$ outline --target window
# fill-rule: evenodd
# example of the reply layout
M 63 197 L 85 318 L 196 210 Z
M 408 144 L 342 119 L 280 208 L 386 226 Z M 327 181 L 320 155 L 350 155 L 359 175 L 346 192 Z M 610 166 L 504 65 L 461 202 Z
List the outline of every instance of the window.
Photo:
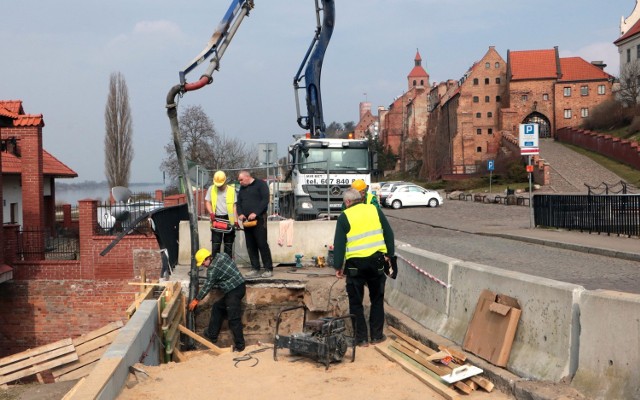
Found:
M 543 93 L 543 99 L 544 101 L 548 101 L 549 100 L 549 96 L 546 92 L 544 95 Z
M 522 101 L 526 101 L 528 100 L 528 96 L 526 95 L 522 95 L 521 98 Z
M 588 108 L 581 108 L 581 117 L 583 118 L 587 118 L 589 116 L 589 112 Z
M 484 80 L 485 85 L 488 85 L 490 83 L 490 79 L 489 78 L 485 78 L 485 82 Z
M 479 153 L 483 152 L 482 151 L 482 147 L 480 146 L 479 146 L 476 148 L 476 152 Z
M 473 96 L 473 101 L 474 103 L 478 103 L 479 101 L 479 97 L 477 96 Z
M 474 78 L 473 81 L 473 85 L 478 85 L 479 83 L 479 82 L 478 78 Z
M 421 86 L 424 86 L 424 80 L 421 80 L 420 83 Z
M 476 114 L 476 118 L 481 118 L 481 113 L 479 112 L 477 113 Z
M 597 90 L 598 95 L 604 95 L 606 92 L 605 85 L 598 85 Z
M 417 84 L 416 80 L 413 80 L 413 86 L 416 86 L 416 82 Z
M 572 117 L 572 113 L 571 109 L 564 109 L 564 118 L 566 119 L 570 119 Z
M 492 128 L 488 128 L 488 134 L 491 135 L 493 134 L 493 129 Z
M 636 58 L 639 59 L 640 59 L 640 45 L 637 45 L 636 48 Z
M 482 134 L 482 130 L 481 128 L 477 128 L 476 133 L 478 134 L 476 135 L 480 135 Z
M 570 97 L 571 95 L 571 87 L 564 87 L 563 91 L 564 97 Z
M 496 69 L 500 68 L 500 63 L 499 62 L 495 62 L 495 67 Z
M 496 96 L 496 101 L 498 104 L 501 100 L 501 96 L 497 95 L 499 96 Z
M 496 77 L 495 79 L 495 83 L 498 84 L 502 83 L 501 82 L 501 78 L 500 77 Z
M 485 103 L 489 103 L 490 101 L 490 96 L 485 96 Z
M 588 86 L 584 85 L 586 86 L 581 86 L 580 92 L 581 90 L 581 96 L 588 96 Z
M 631 61 L 631 49 L 627 49 L 626 54 L 626 61 L 627 63 Z
M 490 63 L 488 62 L 485 63 L 485 68 L 488 69 L 490 69 Z
M 492 112 L 487 112 L 487 116 L 488 118 L 492 118 Z

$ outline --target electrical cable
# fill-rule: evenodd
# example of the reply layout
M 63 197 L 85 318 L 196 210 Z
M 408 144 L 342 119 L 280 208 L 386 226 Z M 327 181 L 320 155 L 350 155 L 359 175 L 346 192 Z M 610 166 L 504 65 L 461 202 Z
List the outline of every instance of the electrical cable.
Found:
M 253 359 L 255 361 L 253 365 L 250 365 L 250 367 L 254 367 L 259 363 L 259 359 L 252 356 L 255 354 L 263 352 L 269 349 L 270 349 L 274 348 L 270 346 L 266 346 L 249 352 L 241 356 L 232 358 L 235 363 L 234 362 L 234 367 L 238 368 L 238 364 L 241 362 L 248 361 Z

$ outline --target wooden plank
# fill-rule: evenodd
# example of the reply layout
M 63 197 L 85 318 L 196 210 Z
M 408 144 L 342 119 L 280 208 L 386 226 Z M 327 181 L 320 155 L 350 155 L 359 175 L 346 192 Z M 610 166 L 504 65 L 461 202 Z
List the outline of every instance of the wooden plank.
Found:
M 180 295 L 178 295 L 166 306 L 162 312 L 161 316 L 164 322 L 165 321 L 173 319 L 173 317 L 178 311 L 181 304 L 180 297 Z
M 73 339 L 73 343 L 77 348 L 85 343 L 107 334 L 113 331 L 120 329 L 124 325 L 122 321 L 118 320 L 102 327 L 98 329 L 85 334 Z
M 374 346 L 375 350 L 390 360 L 396 363 L 406 371 L 414 376 L 446 399 L 449 400 L 459 400 L 460 398 L 459 394 L 445 385 L 441 383 L 436 379 L 426 374 L 415 366 L 400 357 L 384 346 Z
M 83 377 L 82 379 L 78 380 L 74 386 L 68 391 L 62 399 L 63 400 L 69 400 L 78 389 L 84 382 L 85 378 Z
M 73 342 L 68 338 L 46 345 L 31 349 L 5 357 L 0 360 L 0 367 L 17 362 L 18 361 L 29 358 L 63 347 L 70 345 Z
M 56 378 L 76 369 L 80 368 L 85 365 L 92 363 L 100 359 L 106 350 L 106 347 L 100 348 L 93 351 L 80 356 L 78 360 L 67 365 L 56 368 L 52 370 L 54 378 Z
M 165 331 L 163 325 L 163 331 L 165 335 L 165 338 L 170 338 L 174 336 L 180 324 L 181 319 L 181 315 L 179 314 L 175 314 L 173 321 L 171 321 L 169 325 L 167 330 Z
M 75 349 L 72 343 L 68 345 L 45 353 L 43 353 L 38 355 L 0 368 L 0 376 L 9 374 L 22 369 L 50 360 L 69 353 L 75 353 Z M 77 353 L 76 358 L 77 360 Z
M 447 352 L 453 357 L 454 357 L 459 364 L 463 364 L 466 361 L 467 357 L 463 352 L 453 348 L 439 345 L 438 348 L 439 350 Z
M 79 379 L 88 376 L 93 370 L 97 364 L 99 359 L 91 363 L 82 366 L 78 368 L 68 372 L 56 378 L 56 382 L 63 381 L 67 381 Z
M 436 374 L 438 378 L 449 373 L 449 370 L 434 364 L 423 355 L 422 354 L 413 352 L 405 347 L 397 343 L 392 343 L 389 345 L 393 348 L 401 352 L 421 365 L 430 371 Z M 473 389 L 466 384 L 462 382 L 456 382 L 452 385 L 459 390 L 466 394 L 472 393 Z
M 224 353 L 229 352 L 231 348 L 225 349 L 221 348 L 210 342 L 204 338 L 191 331 L 182 325 L 179 325 L 178 328 L 181 333 L 185 334 L 190 337 L 212 350 L 218 355 Z
M 0 384 L 6 383 L 38 373 L 58 366 L 64 364 L 77 360 L 77 354 L 74 352 L 47 362 L 42 363 L 20 371 L 4 376 L 0 376 Z
M 187 360 L 187 359 L 183 353 L 177 348 L 179 347 L 174 347 L 172 355 L 172 361 L 177 362 L 183 362 Z
M 495 385 L 489 380 L 483 377 L 478 376 L 474 376 L 474 377 L 469 378 L 469 380 L 476 384 L 486 391 L 491 392 L 494 388 Z
M 71 398 L 72 399 L 82 400 L 91 399 L 96 399 L 112 376 L 119 365 L 124 361 L 119 357 L 117 358 L 113 358 L 103 359 L 97 363 L 92 372 L 86 379 L 84 384 L 80 386 L 76 392 Z
M 119 333 L 119 330 L 117 330 L 109 333 L 93 340 L 84 343 L 76 346 L 76 350 L 79 356 L 81 356 L 85 354 L 93 351 L 99 348 L 107 346 L 113 342 Z

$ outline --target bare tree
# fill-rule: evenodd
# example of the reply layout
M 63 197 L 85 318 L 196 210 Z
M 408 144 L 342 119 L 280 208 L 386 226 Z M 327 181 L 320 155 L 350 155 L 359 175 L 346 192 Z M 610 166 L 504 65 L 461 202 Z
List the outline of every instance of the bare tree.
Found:
M 124 76 L 119 72 L 110 74 L 109 91 L 105 111 L 105 172 L 109 187 L 122 186 L 128 186 L 130 175 L 130 169 L 133 156 L 132 139 L 133 132 L 127 85 Z
M 625 64 L 622 69 L 620 77 L 620 88 L 617 94 L 619 100 L 627 106 L 634 106 L 638 104 L 640 100 L 640 63 L 637 59 L 633 61 Z
M 225 169 L 225 170 L 247 168 L 257 165 L 257 152 L 253 146 L 249 146 L 237 139 L 219 135 L 216 131 L 213 124 L 201 106 L 195 105 L 186 107 L 179 120 L 180 132 L 182 139 L 184 154 L 187 159 L 210 170 Z M 176 158 L 175 149 L 172 140 L 164 147 L 167 155 L 160 167 L 174 180 L 181 174 Z

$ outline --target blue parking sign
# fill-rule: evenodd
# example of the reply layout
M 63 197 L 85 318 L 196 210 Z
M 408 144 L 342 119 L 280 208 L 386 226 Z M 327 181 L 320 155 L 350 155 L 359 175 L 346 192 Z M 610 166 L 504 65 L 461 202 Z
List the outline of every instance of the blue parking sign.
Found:
M 487 170 L 489 171 L 493 171 L 494 169 L 494 160 L 488 160 L 487 163 Z

